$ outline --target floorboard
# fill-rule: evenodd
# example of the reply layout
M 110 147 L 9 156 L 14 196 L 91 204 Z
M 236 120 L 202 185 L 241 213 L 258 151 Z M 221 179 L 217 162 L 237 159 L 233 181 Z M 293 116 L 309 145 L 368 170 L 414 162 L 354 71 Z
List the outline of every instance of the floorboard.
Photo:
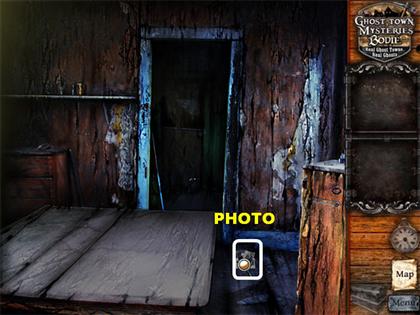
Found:
M 115 209 L 100 209 L 90 218 L 83 223 L 83 225 L 73 231 L 52 247 L 36 260 L 6 283 L 3 286 L 1 290 L 2 294 L 13 294 L 17 296 L 36 297 L 41 297 L 43 293 L 83 255 L 116 221 L 123 213 Z
M 207 303 L 209 294 L 214 246 L 215 231 L 211 213 L 203 212 L 155 212 L 151 211 L 143 212 L 135 211 L 124 216 L 75 264 L 47 291 L 46 297 L 55 299 L 117 303 L 186 306 L 201 306 Z
M 28 266 L 58 242 L 71 232 L 85 220 L 91 216 L 94 210 L 81 208 L 72 210 L 61 208 L 50 208 L 33 222 L 24 227 L 14 236 L 0 248 L 2 255 L 2 262 L 0 272 L 2 275 L 2 283 L 6 282 L 19 272 Z
M 34 211 L 28 215 L 13 223 L 1 229 L 2 233 L 0 239 L 0 246 L 4 245 L 7 242 L 20 232 L 24 227 L 33 222 L 38 218 L 52 206 L 47 205 L 45 206 L 40 208 Z

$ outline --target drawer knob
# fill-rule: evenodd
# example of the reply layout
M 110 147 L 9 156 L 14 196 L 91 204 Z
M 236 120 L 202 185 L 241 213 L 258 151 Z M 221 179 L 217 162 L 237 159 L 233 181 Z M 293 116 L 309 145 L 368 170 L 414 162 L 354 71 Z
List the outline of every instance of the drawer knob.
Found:
M 340 187 L 336 186 L 332 188 L 332 190 L 333 194 L 337 195 L 341 194 L 342 190 Z

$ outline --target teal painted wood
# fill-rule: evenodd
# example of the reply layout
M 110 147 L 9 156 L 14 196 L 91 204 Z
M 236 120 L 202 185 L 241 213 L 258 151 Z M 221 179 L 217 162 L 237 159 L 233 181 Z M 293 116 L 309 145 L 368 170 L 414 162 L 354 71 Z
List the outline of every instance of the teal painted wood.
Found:
M 145 210 L 145 209 L 149 209 L 149 186 L 150 164 L 150 129 L 151 107 L 151 101 L 152 95 L 151 91 L 152 75 L 152 57 L 151 44 L 150 40 L 140 39 L 140 50 L 139 85 L 139 97 L 140 105 L 138 117 L 138 154 L 137 187 L 138 191 L 137 196 L 137 208 Z
M 240 81 L 242 77 L 242 54 L 243 48 L 242 41 L 232 41 L 231 45 L 230 76 L 229 76 L 227 125 L 226 133 L 225 150 L 224 181 L 223 204 L 223 212 L 237 212 L 239 207 L 238 185 L 239 159 L 240 146 L 239 135 L 239 110 L 241 102 L 241 94 Z M 230 243 L 233 238 L 233 228 L 229 225 L 223 224 L 223 238 L 225 242 Z

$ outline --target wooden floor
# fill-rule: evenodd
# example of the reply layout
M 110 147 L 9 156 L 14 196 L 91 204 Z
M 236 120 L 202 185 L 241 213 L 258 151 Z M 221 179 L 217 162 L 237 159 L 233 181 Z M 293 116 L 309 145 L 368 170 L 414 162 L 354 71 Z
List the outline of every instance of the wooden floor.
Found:
M 211 214 L 200 212 L 139 212 L 110 209 L 89 209 L 83 208 L 62 209 L 50 208 L 40 210 L 15 224 L 1 235 L 2 267 L 2 311 L 13 310 L 18 312 L 99 314 L 105 312 L 113 314 L 159 314 L 163 313 L 228 314 L 292 314 L 294 310 L 296 290 L 297 253 L 273 251 L 266 247 L 264 257 L 264 278 L 259 281 L 235 281 L 231 275 L 231 247 L 218 243 L 214 254 L 215 231 Z

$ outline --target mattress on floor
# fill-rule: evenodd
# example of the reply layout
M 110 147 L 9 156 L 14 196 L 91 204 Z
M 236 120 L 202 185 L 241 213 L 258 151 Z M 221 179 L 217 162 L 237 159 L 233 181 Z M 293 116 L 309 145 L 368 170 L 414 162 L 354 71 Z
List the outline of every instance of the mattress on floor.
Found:
M 58 209 L 53 207 L 39 212 L 38 217 L 20 221 L 3 233 L 1 250 L 2 254 L 1 272 L 5 276 L 1 288 L 1 294 L 25 297 L 43 297 L 62 300 L 136 304 L 183 306 L 203 306 L 208 302 L 210 289 L 215 239 L 215 230 L 212 213 L 192 211 L 153 211 L 76 208 L 64 208 Z

